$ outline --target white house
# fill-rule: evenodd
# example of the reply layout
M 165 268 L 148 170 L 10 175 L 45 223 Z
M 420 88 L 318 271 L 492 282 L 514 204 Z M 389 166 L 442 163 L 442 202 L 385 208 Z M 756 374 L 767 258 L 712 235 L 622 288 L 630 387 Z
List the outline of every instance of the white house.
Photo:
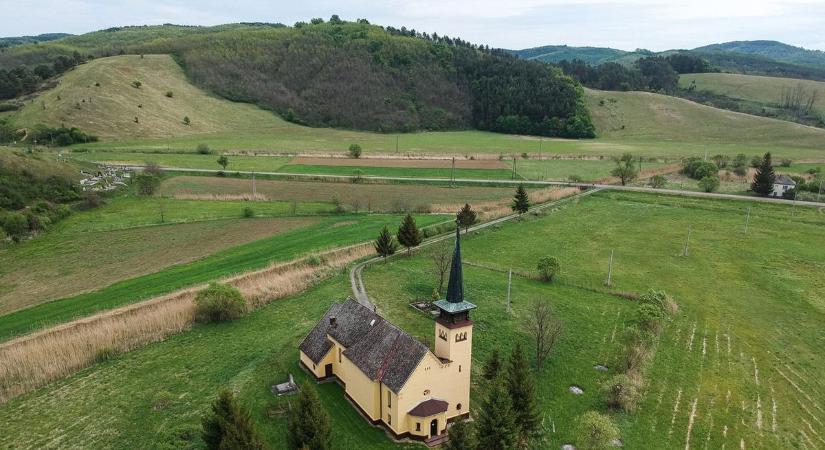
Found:
M 783 174 L 776 175 L 775 182 L 774 182 L 772 195 L 775 197 L 782 197 L 788 191 L 796 187 L 796 183 L 793 179 L 788 176 Z

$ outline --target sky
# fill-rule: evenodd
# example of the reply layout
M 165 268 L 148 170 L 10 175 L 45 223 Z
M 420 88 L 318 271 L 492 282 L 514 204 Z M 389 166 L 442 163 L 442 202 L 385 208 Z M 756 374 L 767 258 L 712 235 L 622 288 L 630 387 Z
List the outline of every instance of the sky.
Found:
M 761 39 L 776 40 L 811 49 L 825 50 L 825 0 L 581 0 L 458 0 L 381 0 L 377 1 L 355 0 L 285 1 L 269 0 L 0 0 L 0 36 L 31 35 L 50 32 L 82 33 L 115 26 L 171 23 L 193 25 L 211 25 L 236 22 L 278 22 L 290 25 L 297 21 L 337 14 L 344 20 L 366 18 L 373 23 L 460 37 L 468 41 L 493 47 L 519 49 L 545 45 L 602 46 L 630 50 L 641 48 L 657 51 L 682 48 L 692 48 L 718 42 Z

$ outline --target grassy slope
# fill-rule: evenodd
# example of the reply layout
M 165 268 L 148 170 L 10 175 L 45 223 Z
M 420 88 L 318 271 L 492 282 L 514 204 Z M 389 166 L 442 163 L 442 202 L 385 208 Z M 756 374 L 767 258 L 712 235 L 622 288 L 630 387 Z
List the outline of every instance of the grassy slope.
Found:
M 167 55 L 123 56 L 98 59 L 80 66 L 63 76 L 58 86 L 38 96 L 34 102 L 29 103 L 15 116 L 15 122 L 28 125 L 39 123 L 75 126 L 104 138 L 145 138 L 189 135 L 227 131 L 241 131 L 284 126 L 283 122 L 268 112 L 251 105 L 235 103 L 213 97 L 189 83 L 180 67 Z M 135 80 L 143 84 L 139 89 L 130 85 Z M 187 126 L 183 122 L 185 115 L 190 118 L 191 124 Z M 166 91 L 172 91 L 173 98 L 166 97 Z M 140 123 L 134 122 L 136 116 Z
M 681 74 L 679 81 L 680 87 L 686 88 L 695 80 L 697 90 L 708 91 L 748 101 L 769 105 L 779 103 L 784 90 L 792 90 L 802 85 L 807 92 L 817 91 L 817 97 L 813 108 L 821 114 L 825 114 L 825 82 L 787 78 L 735 74 L 721 73 Z
M 821 212 L 797 209 L 793 218 L 786 207 L 766 205 L 753 206 L 750 235 L 740 234 L 745 204 L 631 194 L 600 194 L 554 212 L 547 217 L 504 226 L 466 239 L 464 247 L 466 262 L 530 271 L 537 256 L 552 253 L 562 258 L 563 271 L 557 284 L 549 285 L 514 277 L 513 301 L 516 317 L 523 315 L 528 302 L 539 297 L 552 303 L 566 331 L 548 365 L 538 375 L 539 402 L 546 424 L 555 424 L 547 449 L 575 439 L 570 432 L 571 418 L 583 410 L 598 408 L 597 383 L 606 376 L 592 369 L 593 364 L 613 359 L 623 327 L 632 312 L 633 303 L 575 287 L 600 287 L 605 274 L 608 249 L 616 249 L 614 280 L 616 289 L 636 291 L 655 286 L 674 294 L 683 311 L 667 326 L 648 377 L 648 387 L 639 412 L 633 416 L 617 415 L 626 448 L 684 448 L 694 399 L 697 404 L 690 444 L 737 448 L 744 439 L 746 448 L 798 448 L 802 429 L 812 441 L 805 445 L 816 448 L 818 440 L 805 423 L 822 435 L 825 430 L 812 416 L 821 417 L 825 386 L 815 376 L 825 370 L 818 355 L 825 316 L 821 275 L 825 262 L 815 243 L 824 240 Z M 0 418 L 6 426 L 0 442 L 20 448 L 52 447 L 83 437 L 90 446 L 180 447 L 197 441 L 198 419 L 220 386 L 232 386 L 250 408 L 262 433 L 275 449 L 284 447 L 286 398 L 277 399 L 268 394 L 268 386 L 294 372 L 302 380 L 305 376 L 297 367 L 295 346 L 332 300 L 350 293 L 343 275 L 301 295 L 276 302 L 244 319 L 226 325 L 204 326 L 93 367 L 0 406 Z M 432 322 L 406 306 L 411 299 L 430 296 L 433 278 L 426 255 L 372 267 L 364 273 L 369 291 L 389 318 L 415 335 L 432 342 Z M 505 273 L 466 266 L 467 296 L 480 305 L 475 312 L 475 376 L 492 348 L 508 349 L 516 339 L 528 340 L 520 321 L 504 315 Z M 333 417 L 337 448 L 395 448 L 381 433 L 371 428 L 345 402 L 339 386 L 319 385 L 323 402 Z M 689 258 L 678 257 L 688 222 L 695 226 Z M 566 390 L 573 382 L 585 388 L 585 395 L 576 398 Z M 153 407 L 162 398 L 173 399 L 166 408 Z
M 601 136 L 607 139 L 634 142 L 639 142 L 688 143 L 695 147 L 708 145 L 712 154 L 719 153 L 735 154 L 738 149 L 750 153 L 757 149 L 775 149 L 779 153 L 790 156 L 808 155 L 823 158 L 825 146 L 825 130 L 773 119 L 752 116 L 709 107 L 678 98 L 651 93 L 635 92 L 610 92 L 589 90 L 587 98 L 591 113 Z
M 393 227 L 400 222 L 401 216 L 385 215 L 343 215 L 325 218 L 312 225 L 224 250 L 190 263 L 175 265 L 153 273 L 120 281 L 99 290 L 39 305 L 0 317 L 0 340 L 24 333 L 48 325 L 62 322 L 169 292 L 181 288 L 264 267 L 273 262 L 285 261 L 326 249 L 366 241 L 373 238 L 384 225 Z M 422 216 L 417 219 L 420 226 L 442 221 L 444 216 Z
M 267 152 L 325 152 L 344 153 L 350 143 L 359 142 L 367 153 L 396 153 L 396 135 L 303 127 L 286 122 L 266 111 L 250 106 L 213 98 L 188 83 L 179 67 L 168 56 L 148 55 L 143 59 L 138 56 L 122 56 L 97 59 L 68 73 L 56 89 L 45 93 L 12 117 L 18 124 L 30 125 L 41 122 L 79 126 L 114 141 L 79 146 L 98 151 L 192 152 L 198 143 L 205 142 L 217 150 L 241 150 Z M 726 153 L 772 150 L 781 156 L 821 158 L 822 142 L 825 132 L 779 121 L 740 115 L 657 94 L 586 91 L 600 139 L 579 141 L 552 139 L 544 140 L 543 151 L 549 154 L 615 155 L 628 150 L 649 156 L 677 157 L 702 153 L 704 144 L 713 144 Z M 538 139 L 475 131 L 405 133 L 397 139 L 400 154 L 433 153 L 466 155 L 538 153 Z M 617 97 L 620 101 L 607 107 L 598 107 L 598 100 Z M 191 117 L 193 124 L 187 127 L 180 122 L 185 114 Z M 142 89 L 134 89 L 129 83 L 141 77 Z M 76 108 L 76 103 L 90 95 L 93 101 Z M 167 89 L 176 93 L 171 99 L 164 96 Z M 212 165 L 205 156 L 199 164 Z M 134 159 L 141 162 L 148 158 L 142 155 Z M 141 119 L 139 124 L 133 123 L 136 115 Z M 62 92 L 60 101 L 55 100 L 58 92 Z M 99 89 L 93 83 L 102 80 Z M 95 159 L 94 153 L 83 158 Z

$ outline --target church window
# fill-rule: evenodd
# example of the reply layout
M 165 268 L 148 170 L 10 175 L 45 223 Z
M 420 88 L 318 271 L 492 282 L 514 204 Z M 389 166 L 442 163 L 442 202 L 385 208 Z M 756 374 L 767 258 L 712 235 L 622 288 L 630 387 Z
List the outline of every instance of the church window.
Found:
M 416 425 L 416 431 L 421 431 L 421 426 L 420 422 L 417 422 Z

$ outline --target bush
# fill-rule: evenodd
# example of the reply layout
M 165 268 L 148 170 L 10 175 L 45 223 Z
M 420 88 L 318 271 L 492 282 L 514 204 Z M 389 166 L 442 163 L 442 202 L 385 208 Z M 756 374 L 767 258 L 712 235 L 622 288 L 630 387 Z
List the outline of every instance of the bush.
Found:
M 355 158 L 360 158 L 360 157 L 362 153 L 362 149 L 360 145 L 358 144 L 351 144 L 349 147 L 348 152 L 350 157 Z
M 144 196 L 152 196 L 160 185 L 160 177 L 144 171 L 135 175 L 135 182 L 138 194 Z
M 654 188 L 658 189 L 663 188 L 666 184 L 667 180 L 665 179 L 667 178 L 662 175 L 654 175 L 649 181 L 649 185 Z
M 602 385 L 601 390 L 602 395 L 607 405 L 611 408 L 616 409 L 620 409 L 626 412 L 632 412 L 636 409 L 639 391 L 637 387 L 627 375 L 623 374 L 616 374 Z
M 595 411 L 588 411 L 577 418 L 574 431 L 574 436 L 576 436 L 576 447 L 581 450 L 600 450 L 612 448 L 612 442 L 620 437 L 619 431 L 610 417 L 599 413 Z
M 142 84 L 140 81 L 136 80 L 131 83 L 131 84 L 134 88 L 141 89 L 139 88 L 143 85 Z
M 720 180 L 718 176 L 714 175 L 710 175 L 704 177 L 699 180 L 698 184 L 699 188 L 706 192 L 714 192 L 719 188 L 720 184 Z
M 15 241 L 18 242 L 29 232 L 29 222 L 23 214 L 15 212 L 13 212 L 6 215 L 3 219 L 2 227 L 6 234 Z
M 169 98 L 173 98 L 174 96 L 174 95 L 173 91 L 170 90 L 165 93 L 165 96 Z
M 750 161 L 750 166 L 753 168 L 758 168 L 762 163 L 762 157 L 757 155 L 758 156 L 753 156 Z
M 197 145 L 196 150 L 197 153 L 203 155 L 208 155 L 213 153 L 212 149 L 207 145 L 209 144 L 202 143 Z
M 253 218 L 255 214 L 253 209 L 250 207 L 245 207 L 243 210 L 243 217 L 246 218 Z
M 187 116 L 186 115 L 183 119 L 183 124 L 188 126 L 189 125 L 191 124 L 191 121 L 189 117 Z
M 639 297 L 639 304 L 650 304 L 655 306 L 661 310 L 666 315 L 671 315 L 676 313 L 678 309 L 678 306 L 675 302 L 666 292 L 650 289 Z
M 105 203 L 101 196 L 97 192 L 91 191 L 84 192 L 82 201 L 77 205 L 77 209 L 82 211 L 97 208 Z
M 790 167 L 792 163 L 792 160 L 788 159 L 782 159 L 780 163 L 781 166 L 784 167 Z
M 580 183 L 582 182 L 582 178 L 578 175 L 573 174 L 568 176 L 568 181 L 574 183 Z
M 540 278 L 544 281 L 551 282 L 560 270 L 560 264 L 557 258 L 550 256 L 546 256 L 539 259 L 537 266 Z
M 240 292 L 235 288 L 226 284 L 214 283 L 210 283 L 209 287 L 202 290 L 198 293 L 195 299 L 196 311 L 196 320 L 203 323 L 220 322 L 234 319 L 239 317 L 246 311 L 246 303 Z
M 662 323 L 665 318 L 665 312 L 656 305 L 647 303 L 639 304 L 638 310 L 637 308 L 636 322 L 642 330 L 651 332 L 657 334 L 661 331 Z
M 714 176 L 718 174 L 718 169 L 717 165 L 711 162 L 695 158 L 691 158 L 686 161 L 682 169 L 682 173 L 693 179 L 700 180 L 705 177 L 710 176 Z

